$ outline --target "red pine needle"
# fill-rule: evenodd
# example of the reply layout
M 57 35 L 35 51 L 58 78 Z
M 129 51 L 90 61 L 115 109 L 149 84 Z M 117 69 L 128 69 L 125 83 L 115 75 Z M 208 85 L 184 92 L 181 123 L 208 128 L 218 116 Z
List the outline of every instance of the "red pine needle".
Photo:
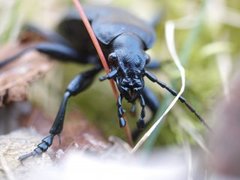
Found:
M 73 0 L 73 4 L 74 3 L 87 30 L 97 52 L 103 66 L 106 73 L 109 73 L 110 71 L 109 67 L 103 53 L 101 48 L 96 37 L 90 24 L 82 7 L 81 3 L 77 0 Z M 126 123 L 126 127 L 124 128 L 130 145 L 132 145 L 133 144 L 131 134 L 131 132 L 129 128 L 128 123 Z M 117 100 L 118 97 L 118 92 L 115 84 L 113 80 L 111 78 L 110 83 L 110 84 L 112 88 L 114 95 Z

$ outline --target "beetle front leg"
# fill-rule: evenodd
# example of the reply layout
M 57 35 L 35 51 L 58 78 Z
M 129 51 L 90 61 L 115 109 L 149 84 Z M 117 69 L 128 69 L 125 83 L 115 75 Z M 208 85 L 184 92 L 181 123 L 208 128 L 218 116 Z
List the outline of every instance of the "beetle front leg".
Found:
M 20 161 L 22 161 L 31 156 L 39 155 L 47 151 L 47 150 L 52 144 L 53 140 L 55 136 L 60 134 L 63 128 L 64 119 L 65 115 L 66 108 L 68 100 L 72 94 L 69 90 L 65 90 L 67 91 L 64 93 L 63 99 L 61 103 L 60 107 L 54 122 L 49 132 L 50 134 L 44 138 L 42 140 L 32 152 L 21 156 L 19 158 Z
M 52 144 L 54 137 L 62 132 L 64 121 L 65 113 L 68 101 L 71 96 L 74 96 L 85 90 L 85 89 L 91 85 L 95 76 L 101 69 L 101 67 L 100 66 L 92 69 L 88 71 L 81 73 L 74 78 L 69 84 L 65 92 L 59 109 L 54 122 L 49 132 L 49 135 L 44 138 L 31 153 L 26 154 L 19 157 L 19 160 L 22 161 L 26 159 L 31 156 L 39 155 L 46 151 Z
M 122 99 L 123 99 L 121 94 L 120 94 L 117 101 L 118 111 L 119 124 L 121 128 L 126 126 L 126 121 L 123 117 L 124 112 L 125 112 L 123 108 L 122 107 Z
M 31 152 L 23 155 L 18 158 L 21 162 L 22 161 L 32 156 L 40 155 L 42 153 L 46 151 L 47 151 L 47 149 L 51 146 L 53 141 L 54 135 L 50 134 L 50 135 L 46 137 L 43 140 L 42 138 L 42 142 L 37 145 L 37 148 L 36 148 Z
M 21 156 L 19 158 L 20 161 L 22 161 L 28 158 L 28 157 L 42 154 L 42 153 L 47 151 L 47 150 L 52 144 L 53 140 L 55 136 L 56 135 L 60 134 L 63 128 L 64 119 L 65 115 L 66 108 L 68 100 L 72 94 L 71 93 L 69 90 L 65 90 L 67 91 L 64 93 L 63 99 L 61 103 L 60 107 L 54 122 L 49 132 L 50 134 L 44 138 L 42 140 L 32 152 Z

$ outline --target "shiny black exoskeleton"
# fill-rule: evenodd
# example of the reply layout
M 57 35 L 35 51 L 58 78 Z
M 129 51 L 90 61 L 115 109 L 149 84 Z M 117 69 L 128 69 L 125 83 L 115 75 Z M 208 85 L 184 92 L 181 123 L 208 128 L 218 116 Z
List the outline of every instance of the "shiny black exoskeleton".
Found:
M 124 97 L 129 102 L 134 104 L 137 99 L 142 107 L 140 117 L 137 123 L 138 129 L 145 127 L 145 106 L 148 106 L 154 115 L 159 107 L 159 102 L 151 90 L 145 87 L 144 82 L 144 77 L 166 89 L 173 95 L 176 96 L 176 92 L 157 79 L 154 75 L 147 70 L 148 66 L 154 68 L 158 67 L 154 61 L 150 61 L 150 58 L 145 51 L 152 47 L 155 40 L 155 33 L 153 27 L 129 13 L 118 8 L 102 6 L 85 6 L 85 11 L 104 53 L 111 71 L 106 75 L 100 78 L 100 80 L 113 79 L 116 83 L 120 94 L 117 102 L 119 123 L 122 128 L 127 124 L 123 117 L 124 111 L 122 107 L 122 101 Z M 95 77 L 102 69 L 98 56 L 94 48 L 87 32 L 77 12 L 74 9 L 69 12 L 59 24 L 57 28 L 57 32 L 43 30 L 34 26 L 26 26 L 25 31 L 31 31 L 43 37 L 47 40 L 24 50 L 0 63 L 0 67 L 7 64 L 28 52 L 34 50 L 59 60 L 66 61 L 70 61 L 83 64 L 94 64 L 93 68 L 85 72 L 80 73 L 71 81 L 66 90 L 60 107 L 53 124 L 49 132 L 49 136 L 45 137 L 31 153 L 21 156 L 19 160 L 23 160 L 30 156 L 36 155 L 46 151 L 51 145 L 55 135 L 59 135 L 63 128 L 64 117 L 67 103 L 69 98 L 80 93 L 91 85 Z M 186 102 L 184 98 L 180 97 L 179 100 L 183 103 L 204 123 L 202 119 L 190 105 Z M 133 134 L 134 138 L 138 136 L 140 129 Z

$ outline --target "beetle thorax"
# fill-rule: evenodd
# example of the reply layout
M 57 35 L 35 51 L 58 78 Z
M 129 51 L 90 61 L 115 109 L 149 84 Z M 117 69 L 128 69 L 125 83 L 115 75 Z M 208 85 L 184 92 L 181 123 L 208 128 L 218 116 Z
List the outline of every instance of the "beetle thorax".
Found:
M 125 33 L 116 37 L 112 42 L 112 54 L 114 54 L 115 58 L 117 61 L 117 67 L 121 69 L 123 71 L 128 74 L 135 73 L 135 74 L 139 71 L 143 70 L 145 66 L 146 62 L 146 57 L 147 59 L 144 49 L 143 51 L 144 46 L 142 41 L 138 36 L 131 33 Z
M 144 47 L 144 45 L 140 37 L 132 33 L 124 33 L 117 36 L 117 37 L 113 39 L 112 43 L 112 47 L 113 49 L 117 49 L 123 47 L 128 48 L 132 48 L 130 49 L 135 48 L 133 49 L 138 48 L 143 49 Z

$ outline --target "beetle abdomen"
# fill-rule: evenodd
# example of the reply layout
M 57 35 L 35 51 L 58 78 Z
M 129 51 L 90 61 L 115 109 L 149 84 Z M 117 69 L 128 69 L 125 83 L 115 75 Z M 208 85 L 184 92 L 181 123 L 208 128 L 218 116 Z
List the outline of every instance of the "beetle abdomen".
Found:
M 153 44 L 155 40 L 155 34 L 154 30 L 150 25 L 138 18 L 126 11 L 118 8 L 105 6 L 85 6 L 84 8 L 87 16 L 89 20 L 98 39 L 102 44 L 107 45 L 115 38 L 123 33 L 133 33 L 139 37 L 144 43 L 146 49 L 150 48 Z M 83 41 L 85 46 L 89 45 L 91 48 L 87 48 L 89 54 L 92 49 L 92 44 L 80 18 L 78 12 L 73 8 L 68 14 L 62 22 L 60 23 L 59 28 L 60 33 L 64 35 L 70 42 L 72 42 L 74 47 L 80 50 L 86 49 L 80 45 Z

